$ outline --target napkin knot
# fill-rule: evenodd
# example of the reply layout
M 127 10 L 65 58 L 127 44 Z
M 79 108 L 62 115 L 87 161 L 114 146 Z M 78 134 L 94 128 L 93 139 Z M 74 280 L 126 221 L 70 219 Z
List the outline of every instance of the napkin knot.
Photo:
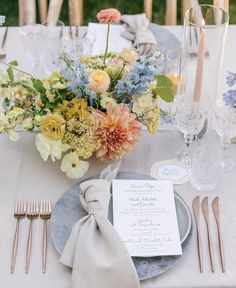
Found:
M 103 216 L 107 217 L 108 213 L 108 209 L 110 198 L 110 184 L 107 180 L 99 179 L 101 180 L 96 180 L 86 181 L 86 183 L 82 183 L 81 186 L 80 198 L 81 204 L 88 214 L 92 215 L 97 214 L 103 215 Z

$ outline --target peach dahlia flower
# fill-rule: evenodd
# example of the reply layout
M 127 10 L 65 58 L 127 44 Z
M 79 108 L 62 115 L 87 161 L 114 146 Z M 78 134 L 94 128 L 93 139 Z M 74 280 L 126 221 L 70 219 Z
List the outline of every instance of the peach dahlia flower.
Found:
M 132 150 L 139 139 L 141 127 L 139 121 L 135 120 L 136 116 L 135 114 L 130 112 L 130 110 L 128 106 L 124 104 L 120 104 L 115 107 L 110 104 L 107 108 L 107 112 L 105 113 L 98 110 L 93 110 L 93 114 L 99 121 L 99 125 L 95 133 L 95 138 L 100 142 L 101 146 L 95 155 L 103 161 L 119 159 L 126 154 Z

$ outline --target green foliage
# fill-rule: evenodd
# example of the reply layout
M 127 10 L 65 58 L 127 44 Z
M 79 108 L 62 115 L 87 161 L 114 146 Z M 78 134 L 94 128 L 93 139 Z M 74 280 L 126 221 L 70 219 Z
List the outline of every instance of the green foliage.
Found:
M 44 94 L 45 94 L 46 90 L 43 85 L 43 82 L 38 79 L 31 78 L 31 80 L 33 84 L 33 86 L 39 93 Z
M 13 82 L 14 80 L 14 73 L 12 68 L 10 67 L 7 69 L 7 73 L 10 81 Z
M 155 90 L 155 94 L 160 96 L 163 100 L 169 103 L 173 101 L 175 94 L 174 90 L 174 86 L 172 82 L 167 76 L 163 75 L 159 75 L 158 77 L 157 75 L 157 85 Z

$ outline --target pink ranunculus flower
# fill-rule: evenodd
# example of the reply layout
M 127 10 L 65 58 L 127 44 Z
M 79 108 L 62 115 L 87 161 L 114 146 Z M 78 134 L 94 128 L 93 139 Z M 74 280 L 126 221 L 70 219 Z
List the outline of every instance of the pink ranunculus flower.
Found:
M 107 72 L 103 70 L 99 69 L 98 70 L 94 70 L 89 76 L 89 86 L 91 90 L 97 93 L 103 93 L 107 91 L 109 87 L 110 83 L 110 78 Z
M 110 23 L 119 22 L 120 18 L 121 18 L 121 14 L 117 9 L 109 8 L 110 9 L 101 10 L 97 15 L 97 17 L 99 21 L 99 23 L 104 24 Z

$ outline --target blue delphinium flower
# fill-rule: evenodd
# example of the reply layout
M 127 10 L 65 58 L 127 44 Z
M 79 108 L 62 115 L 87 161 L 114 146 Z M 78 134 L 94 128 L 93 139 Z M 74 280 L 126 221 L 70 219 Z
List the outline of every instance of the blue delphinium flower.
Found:
M 227 84 L 229 87 L 233 87 L 236 83 L 236 73 L 229 72 L 229 74 L 226 79 L 227 80 Z
M 227 105 L 231 106 L 236 107 L 236 88 L 232 89 L 230 89 L 225 93 L 223 95 L 223 99 L 226 105 Z M 226 82 L 229 87 L 233 87 L 236 83 L 236 73 L 229 72 L 229 74 L 226 79 Z
M 148 86 L 155 78 L 158 75 L 162 73 L 164 63 L 163 59 L 159 53 L 155 55 L 151 54 L 147 56 L 142 56 L 134 63 L 131 71 L 124 73 L 122 80 L 119 80 L 115 88 L 116 93 L 117 97 L 131 95 L 137 94 L 135 95 L 140 95 L 148 92 L 149 88 Z
M 235 106 L 236 108 L 236 89 L 232 89 L 223 94 L 223 97 L 225 104 L 231 106 Z
M 71 60 L 69 65 L 64 60 L 61 64 L 61 73 L 63 76 L 67 81 L 66 85 L 68 90 L 71 91 L 76 94 L 78 98 L 84 97 L 88 98 L 91 106 L 93 102 L 96 97 L 96 93 L 90 90 L 89 87 L 89 79 L 88 81 L 89 76 L 88 72 L 86 70 L 86 65 L 81 63 L 78 59 L 74 59 L 76 60 Z

